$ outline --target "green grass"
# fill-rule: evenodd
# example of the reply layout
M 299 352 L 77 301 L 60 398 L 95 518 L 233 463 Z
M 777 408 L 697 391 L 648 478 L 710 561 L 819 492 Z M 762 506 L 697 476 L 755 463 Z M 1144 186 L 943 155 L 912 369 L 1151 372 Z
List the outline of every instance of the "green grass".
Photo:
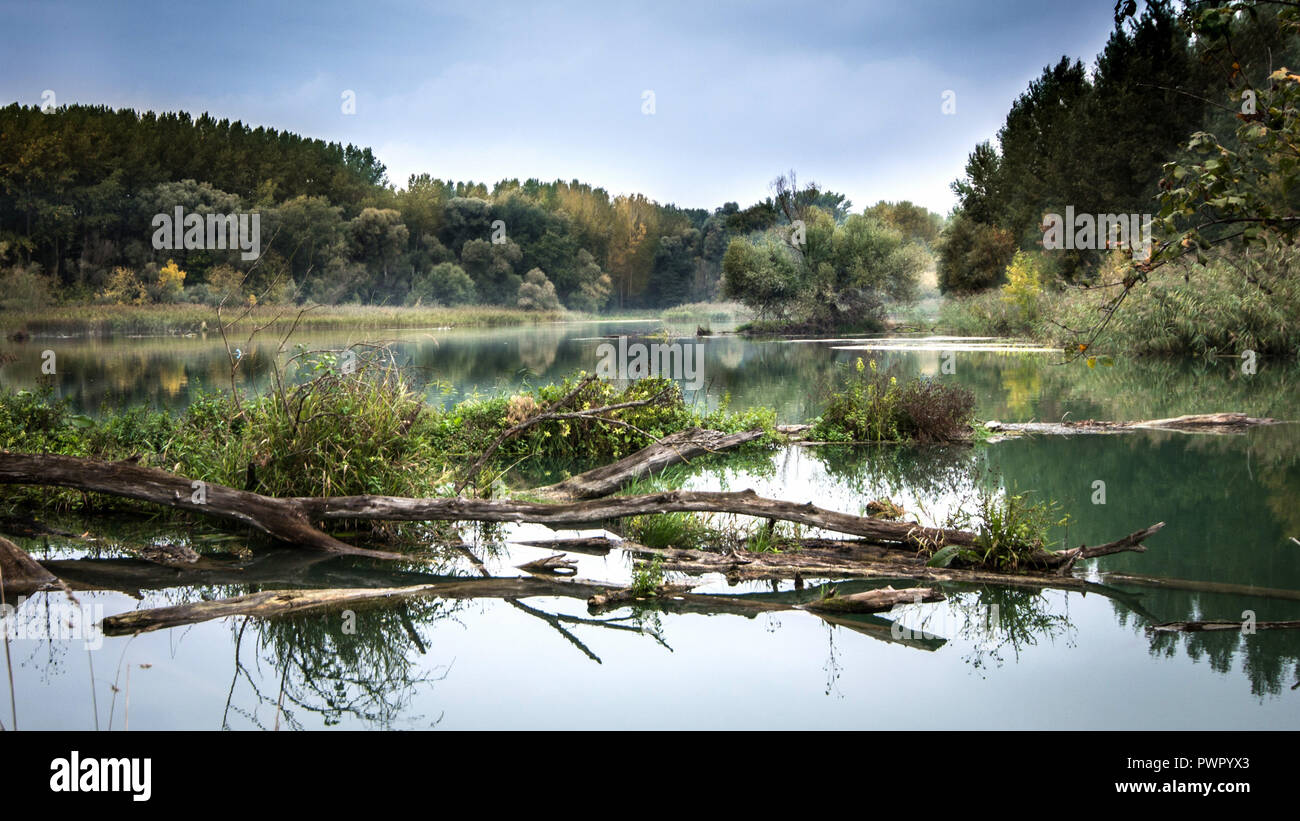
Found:
M 402 307 L 356 305 L 322 306 L 308 311 L 299 319 L 297 306 L 257 306 L 236 325 L 236 330 L 245 332 L 269 323 L 268 331 L 285 332 L 297 322 L 297 330 L 371 329 L 480 326 L 491 327 L 551 322 L 588 316 L 561 311 L 530 311 L 500 306 Z M 19 330 L 35 335 L 173 335 L 203 332 L 216 333 L 218 323 L 215 309 L 204 305 L 181 303 L 137 306 L 115 305 L 62 305 L 31 311 L 0 311 L 0 332 L 7 335 Z M 222 315 L 227 322 L 239 316 L 240 310 L 225 310 Z
M 1294 273 L 1300 265 L 1300 252 L 1278 251 L 1241 254 L 1226 250 L 1214 255 L 1204 267 L 1186 259 L 1157 270 L 1133 288 L 1093 346 L 1093 352 L 1145 356 L 1237 356 L 1247 349 L 1265 357 L 1296 358 L 1300 353 L 1300 279 Z M 1099 324 L 1102 307 L 1117 294 L 1117 288 L 1069 288 L 1059 292 L 1044 292 L 1030 311 L 1004 299 L 999 291 L 946 299 L 941 305 L 935 331 L 956 335 L 1025 337 L 1067 349 L 1087 339 L 1088 332 Z M 1121 275 L 1113 262 L 1098 275 L 1101 282 L 1115 281 Z
M 975 504 L 975 514 L 957 526 L 977 532 L 976 544 L 972 547 L 949 545 L 933 552 L 928 564 L 938 567 L 946 567 L 953 563 L 1003 571 L 1019 570 L 1033 565 L 1035 556 L 1048 547 L 1053 529 L 1068 525 L 1068 516 L 1061 515 L 1059 504 L 1049 501 L 1033 501 L 1029 492 L 1016 493 L 981 490 Z
M 651 548 L 676 548 L 697 549 L 718 541 L 723 535 L 710 524 L 708 519 L 698 514 L 690 513 L 666 513 L 630 517 L 624 522 L 625 534 L 633 541 Z
M 939 304 L 938 316 L 933 329 L 940 333 L 961 336 L 998 336 L 1040 339 L 1047 333 L 1043 314 L 1027 315 L 1019 306 L 1004 299 L 1000 291 L 994 290 L 974 295 L 948 297 Z M 1045 294 L 1042 301 L 1050 303 L 1054 298 Z
M 741 304 L 729 302 L 698 302 L 674 306 L 663 311 L 661 317 L 665 322 L 686 323 L 699 323 L 713 321 L 738 321 L 750 318 L 753 314 Z
M 1300 357 L 1300 279 L 1288 270 L 1270 272 L 1255 267 L 1253 282 L 1223 260 L 1204 267 L 1185 265 L 1152 273 L 1149 281 L 1136 286 L 1114 316 L 1093 349 L 1102 352 L 1126 352 L 1144 355 L 1238 356 L 1245 349 L 1260 355 L 1288 358 Z M 1073 292 L 1058 308 L 1056 322 L 1070 328 L 1089 328 L 1107 294 L 1091 291 Z M 1076 338 L 1053 326 L 1044 329 L 1045 335 L 1054 342 L 1069 346 Z
M 417 496 L 446 495 L 465 471 L 505 429 L 572 391 L 581 376 L 507 396 L 472 398 L 446 410 L 428 403 L 407 384 L 402 372 L 381 359 L 363 359 L 355 373 L 340 373 L 333 357 L 305 363 L 315 374 L 309 381 L 259 396 L 238 398 L 228 393 L 202 395 L 178 415 L 141 408 L 106 412 L 97 419 L 74 413 L 68 401 L 30 390 L 0 394 L 0 448 L 17 452 L 54 453 L 111 460 L 129 458 L 195 479 L 276 496 L 328 496 L 366 494 Z M 700 413 L 686 406 L 675 382 L 649 378 L 620 389 L 601 379 L 584 386 L 567 408 L 574 411 L 652 398 L 652 403 L 611 413 L 623 426 L 592 419 L 551 420 L 528 428 L 503 444 L 478 478 L 481 485 L 512 469 L 522 470 L 532 465 L 601 464 L 620 458 L 667 434 L 699 425 L 729 431 L 765 427 L 770 435 L 746 449 L 761 449 L 775 440 L 771 411 Z M 40 506 L 69 504 L 80 494 L 33 492 L 26 497 Z
M 903 383 L 887 371 L 880 370 L 874 360 L 869 363 L 858 357 L 853 367 L 844 374 L 844 388 L 830 393 L 823 414 L 816 419 L 809 433 L 809 439 L 830 442 L 886 442 L 909 441 L 934 442 L 962 441 L 971 438 L 975 399 L 972 392 L 964 388 L 933 380 L 914 378 Z

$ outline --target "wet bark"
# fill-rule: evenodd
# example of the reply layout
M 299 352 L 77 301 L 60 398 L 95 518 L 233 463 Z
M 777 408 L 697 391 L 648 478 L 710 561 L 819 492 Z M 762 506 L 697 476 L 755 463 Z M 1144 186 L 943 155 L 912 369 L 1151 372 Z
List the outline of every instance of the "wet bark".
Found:
M 287 543 L 329 553 L 391 559 L 402 558 L 400 554 L 353 547 L 314 527 L 300 508 L 292 502 L 210 483 L 197 482 L 159 469 L 146 467 L 129 462 L 109 462 L 65 456 L 0 453 L 0 483 L 66 487 L 143 501 L 213 517 L 229 522 L 250 526 Z
M 1251 417 L 1239 412 L 1196 414 L 1152 420 L 1119 422 L 1094 420 L 1066 421 L 1055 423 L 1038 422 L 1020 423 L 1005 423 L 994 420 L 986 423 L 988 429 L 996 433 L 1024 433 L 1065 435 L 1076 434 L 1105 434 L 1118 433 L 1141 429 L 1151 429 L 1220 434 L 1239 433 L 1256 426 L 1279 424 L 1277 419 Z
M 1257 621 L 1249 625 L 1239 620 L 1237 621 L 1194 621 L 1170 622 L 1147 626 L 1147 631 L 1160 632 L 1245 631 L 1249 628 L 1255 630 L 1270 629 L 1300 629 L 1300 621 L 1296 620 L 1286 621 Z
M 7 597 L 18 595 L 24 595 L 41 590 L 59 588 L 59 581 L 55 575 L 43 567 L 24 550 L 5 538 L 0 537 L 0 591 Z
M 589 499 L 607 496 L 637 479 L 658 473 L 667 468 L 707 454 L 722 452 L 759 439 L 765 434 L 761 429 L 728 434 L 712 430 L 694 428 L 669 435 L 622 459 L 568 478 L 558 483 L 529 491 L 529 493 L 552 499 Z

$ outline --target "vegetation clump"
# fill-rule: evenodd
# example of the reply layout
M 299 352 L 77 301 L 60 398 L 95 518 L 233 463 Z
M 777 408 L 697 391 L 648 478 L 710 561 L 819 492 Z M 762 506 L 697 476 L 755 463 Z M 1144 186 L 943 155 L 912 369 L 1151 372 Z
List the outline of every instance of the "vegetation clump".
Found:
M 896 376 L 879 369 L 874 359 L 868 364 L 859 357 L 847 375 L 845 388 L 831 394 L 824 411 L 814 424 L 809 434 L 812 439 L 843 442 L 882 442 L 912 440 L 922 442 L 948 442 L 970 439 L 975 401 L 971 390 L 930 379 L 916 379 L 900 384 Z
M 1069 517 L 1060 515 L 1059 503 L 1031 501 L 1029 493 L 991 492 L 983 491 L 977 497 L 974 515 L 967 518 L 960 526 L 972 528 L 978 535 L 974 546 L 948 545 L 933 552 L 927 564 L 937 567 L 945 567 L 956 564 L 1006 571 L 1014 571 L 1032 567 L 1046 549 L 1053 528 L 1068 525 Z
M 662 567 L 662 560 L 658 555 L 648 562 L 642 562 L 634 567 L 630 589 L 633 595 L 640 598 L 654 596 L 665 581 L 665 574 Z
M 1077 351 L 1078 332 L 1096 325 L 1099 316 L 1110 316 L 1104 332 L 1089 348 L 1142 356 L 1238 356 L 1247 349 L 1260 355 L 1293 358 L 1300 356 L 1300 325 L 1293 319 L 1300 314 L 1300 280 L 1292 274 L 1300 260 L 1300 251 L 1279 246 L 1241 251 L 1216 250 L 1208 254 L 1204 266 L 1184 259 L 1150 273 L 1144 286 L 1130 291 L 1121 310 L 1108 313 L 1110 290 L 1062 286 L 1053 292 L 1035 255 L 1019 251 L 1006 271 L 1008 282 L 998 290 L 947 299 L 940 308 L 938 329 L 947 334 L 1021 336 Z M 1119 277 L 1128 262 L 1121 252 L 1113 252 L 1100 271 L 1103 281 Z
M 21 391 L 0 394 L 0 448 L 16 452 L 49 453 L 112 460 L 129 458 L 195 479 L 276 496 L 320 496 L 373 494 L 422 497 L 449 493 L 464 466 L 514 425 L 572 394 L 566 412 L 621 406 L 595 417 L 555 418 L 531 426 L 501 443 L 489 465 L 498 474 L 534 466 L 590 465 L 619 459 L 670 433 L 698 426 L 733 432 L 761 427 L 771 431 L 774 420 L 771 410 L 698 412 L 685 405 L 678 385 L 667 379 L 645 379 L 620 388 L 605 380 L 590 380 L 574 394 L 580 376 L 511 396 L 471 398 L 445 410 L 429 404 L 394 363 L 377 354 L 358 357 L 359 365 L 346 368 L 347 359 L 329 353 L 300 355 L 294 361 L 301 380 L 252 398 L 226 393 L 203 394 L 178 415 L 149 409 L 107 410 L 97 418 L 74 413 L 69 402 L 44 392 Z M 44 505 L 55 497 L 39 495 L 30 497 Z M 71 493 L 58 498 L 65 503 L 77 497 Z

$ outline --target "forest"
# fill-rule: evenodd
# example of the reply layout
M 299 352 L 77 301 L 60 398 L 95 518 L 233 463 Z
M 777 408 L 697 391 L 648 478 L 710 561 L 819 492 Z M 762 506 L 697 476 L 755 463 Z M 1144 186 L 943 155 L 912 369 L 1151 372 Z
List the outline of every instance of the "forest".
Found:
M 951 185 L 959 199 L 946 230 L 938 267 L 940 289 L 950 293 L 971 293 L 1007 282 L 1006 270 L 1017 251 L 1037 253 L 1045 278 L 1071 283 L 1095 279 L 1105 262 L 1106 248 L 1076 249 L 1043 255 L 1044 214 L 1063 213 L 1067 207 L 1089 214 L 1156 214 L 1177 178 L 1166 179 L 1169 164 L 1196 154 L 1190 140 L 1196 132 L 1216 135 L 1228 151 L 1239 152 L 1238 125 L 1257 114 L 1255 90 L 1271 86 L 1273 70 L 1298 63 L 1300 47 L 1283 3 L 1247 4 L 1244 13 L 1228 4 L 1208 4 L 1199 17 L 1189 12 L 1182 20 L 1172 3 L 1152 2 L 1136 18 L 1117 4 L 1116 26 L 1091 72 L 1080 59 L 1066 56 L 1046 68 L 1013 103 L 994 141 L 980 142 L 969 155 L 964 176 Z M 1275 192 L 1289 209 L 1300 203 L 1293 189 Z M 1206 246 L 1230 232 L 1226 228 L 1208 236 Z
M 718 297 L 724 255 L 731 240 L 789 224 L 791 211 L 772 198 L 743 209 L 731 201 L 711 211 L 659 204 L 639 194 L 619 195 L 576 181 L 503 180 L 492 186 L 412 175 L 403 189 L 393 186 L 371 150 L 185 113 L 156 114 L 77 105 L 50 110 L 12 104 L 0 113 L 0 265 L 7 266 L 5 299 L 11 308 L 53 300 L 134 304 L 183 301 L 215 304 L 236 290 L 240 301 L 431 305 L 490 304 L 595 312 L 607 309 L 659 308 Z M 263 254 L 250 264 L 232 250 L 153 248 L 151 220 L 179 208 L 198 215 L 259 214 Z M 924 239 L 934 240 L 940 218 L 911 203 L 882 203 L 867 211 Z M 843 221 L 852 205 L 843 196 L 808 185 L 796 192 L 800 207 L 820 206 L 831 218 Z

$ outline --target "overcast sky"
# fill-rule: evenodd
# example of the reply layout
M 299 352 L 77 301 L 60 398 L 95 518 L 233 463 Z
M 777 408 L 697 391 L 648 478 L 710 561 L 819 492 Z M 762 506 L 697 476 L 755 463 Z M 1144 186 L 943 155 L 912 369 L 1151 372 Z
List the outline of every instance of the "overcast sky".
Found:
M 0 103 L 40 104 L 44 90 L 54 91 L 56 101 L 202 113 L 373 148 L 399 188 L 412 173 L 491 182 L 504 178 L 581 179 L 616 193 L 641 192 L 661 202 L 712 208 L 732 199 L 745 206 L 769 194 L 769 181 L 786 168 L 850 197 L 858 209 L 879 199 L 909 199 L 945 213 L 954 203 L 949 187 L 976 142 L 994 137 L 1011 102 L 1044 67 L 1066 54 L 1091 63 L 1112 29 L 1113 0 L 866 0 L 854 3 L 593 2 L 496 4 L 487 2 L 218 2 L 0 2 Z M 943 91 L 955 92 L 956 114 L 941 113 Z M 355 92 L 355 115 L 342 113 L 344 91 Z M 653 92 L 654 114 L 644 114 L 646 91 Z

